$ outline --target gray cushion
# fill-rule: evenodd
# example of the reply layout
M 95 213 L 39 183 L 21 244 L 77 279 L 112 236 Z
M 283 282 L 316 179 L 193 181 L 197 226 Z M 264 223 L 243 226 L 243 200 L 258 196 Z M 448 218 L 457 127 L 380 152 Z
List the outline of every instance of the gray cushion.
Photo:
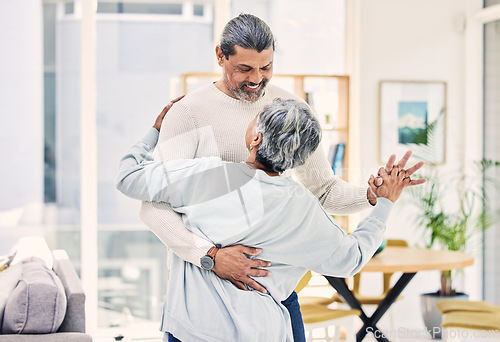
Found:
M 1 288 L 0 295 L 0 328 L 3 319 L 3 315 L 6 304 L 9 297 L 17 285 L 22 273 L 22 269 L 20 264 L 9 267 L 0 273 L 0 290 Z
M 63 322 L 57 332 L 85 332 L 85 295 L 79 278 L 72 264 L 66 257 L 64 258 L 55 257 L 54 262 L 54 270 L 61 281 L 66 291 L 67 305 L 66 315 Z
M 92 338 L 90 335 L 82 333 L 56 333 L 52 334 L 32 334 L 0 335 L 0 342 L 92 342 Z
M 11 333 L 18 334 L 39 334 L 56 332 L 64 319 L 67 304 L 64 289 L 60 280 L 54 272 L 46 267 L 44 262 L 35 256 L 22 261 L 22 275 L 18 284 L 9 297 L 5 308 L 2 326 L 2 333 L 7 334 Z

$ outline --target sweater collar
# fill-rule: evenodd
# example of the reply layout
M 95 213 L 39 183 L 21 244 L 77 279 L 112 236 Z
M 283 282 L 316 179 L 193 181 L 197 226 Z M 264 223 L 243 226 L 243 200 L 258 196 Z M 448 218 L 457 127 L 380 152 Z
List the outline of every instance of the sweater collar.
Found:
M 270 94 L 271 92 L 269 83 L 266 87 L 264 95 L 256 101 L 251 102 L 249 101 L 243 101 L 232 97 L 226 94 L 220 90 L 215 86 L 215 83 L 210 83 L 209 89 L 213 92 L 220 98 L 226 102 L 239 105 L 245 107 L 250 108 L 254 107 L 259 109 L 262 108 L 262 104 L 268 103 L 267 99 L 271 96 Z

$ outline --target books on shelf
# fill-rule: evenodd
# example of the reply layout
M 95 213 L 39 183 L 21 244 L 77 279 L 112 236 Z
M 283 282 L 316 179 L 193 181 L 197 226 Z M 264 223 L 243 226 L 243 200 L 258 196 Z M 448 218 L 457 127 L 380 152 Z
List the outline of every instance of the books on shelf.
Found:
M 328 155 L 328 161 L 329 161 L 333 171 L 335 175 L 341 176 L 342 171 L 343 167 L 343 161 L 345 149 L 345 143 L 341 142 L 337 144 L 332 144 L 330 147 Z

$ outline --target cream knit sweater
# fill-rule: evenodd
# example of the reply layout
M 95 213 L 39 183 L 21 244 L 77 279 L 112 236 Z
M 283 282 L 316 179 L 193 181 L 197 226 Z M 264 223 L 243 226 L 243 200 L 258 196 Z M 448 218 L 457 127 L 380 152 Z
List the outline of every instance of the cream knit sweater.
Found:
M 155 151 L 155 160 L 176 159 L 189 159 L 212 156 L 221 157 L 224 161 L 237 162 L 245 162 L 249 154 L 245 144 L 245 135 L 249 122 L 269 103 L 275 98 L 299 98 L 275 86 L 268 85 L 264 96 L 256 102 L 246 102 L 230 97 L 219 90 L 215 85 L 211 84 L 187 95 L 172 107 L 163 120 L 158 144 Z M 353 186 L 335 176 L 320 144 L 319 148 L 310 156 L 305 165 L 293 170 L 294 176 L 310 191 L 317 197 L 327 212 L 334 214 L 350 214 L 370 207 L 367 197 L 367 187 Z M 180 215 L 176 213 L 166 203 L 143 202 L 141 210 L 141 219 L 165 245 L 181 258 L 200 267 L 200 259 L 212 247 L 212 243 L 194 234 L 185 227 Z

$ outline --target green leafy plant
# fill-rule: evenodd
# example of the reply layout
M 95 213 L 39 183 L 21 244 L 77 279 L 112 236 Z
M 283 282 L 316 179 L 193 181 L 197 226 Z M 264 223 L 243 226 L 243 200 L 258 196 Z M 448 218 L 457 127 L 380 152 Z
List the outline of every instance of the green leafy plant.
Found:
M 409 192 L 413 203 L 417 207 L 418 211 L 415 217 L 416 223 L 423 229 L 425 245 L 428 248 L 437 247 L 455 251 L 464 251 L 468 241 L 478 234 L 491 226 L 499 215 L 488 206 L 486 195 L 486 186 L 494 186 L 498 185 L 496 178 L 487 176 L 487 170 L 500 166 L 500 162 L 484 159 L 473 163 L 467 173 L 465 167 L 455 172 L 443 169 L 438 165 L 429 161 L 435 159 L 437 141 L 436 137 L 437 127 L 444 124 L 444 108 L 438 118 L 427 126 L 427 144 L 419 147 L 417 157 L 426 163 L 421 174 L 415 176 L 423 178 L 427 178 L 427 182 L 422 185 L 411 188 Z M 443 271 L 441 275 L 441 287 L 438 295 L 445 296 L 454 295 L 456 292 L 452 284 L 452 271 Z
M 477 234 L 490 227 L 498 216 L 498 213 L 493 212 L 487 204 L 485 188 L 487 184 L 495 185 L 496 181 L 492 178 L 485 177 L 486 171 L 491 168 L 500 166 L 500 162 L 484 159 L 472 165 L 470 174 L 450 175 L 450 171 L 443 171 L 435 164 L 426 165 L 426 171 L 418 176 L 427 178 L 427 182 L 423 185 L 410 189 L 412 202 L 418 209 L 415 219 L 418 225 L 423 229 L 426 248 L 437 247 L 455 251 L 464 251 L 467 243 Z M 447 296 L 454 295 L 456 292 L 452 284 L 452 271 L 443 271 L 441 275 L 441 288 L 438 295 Z

